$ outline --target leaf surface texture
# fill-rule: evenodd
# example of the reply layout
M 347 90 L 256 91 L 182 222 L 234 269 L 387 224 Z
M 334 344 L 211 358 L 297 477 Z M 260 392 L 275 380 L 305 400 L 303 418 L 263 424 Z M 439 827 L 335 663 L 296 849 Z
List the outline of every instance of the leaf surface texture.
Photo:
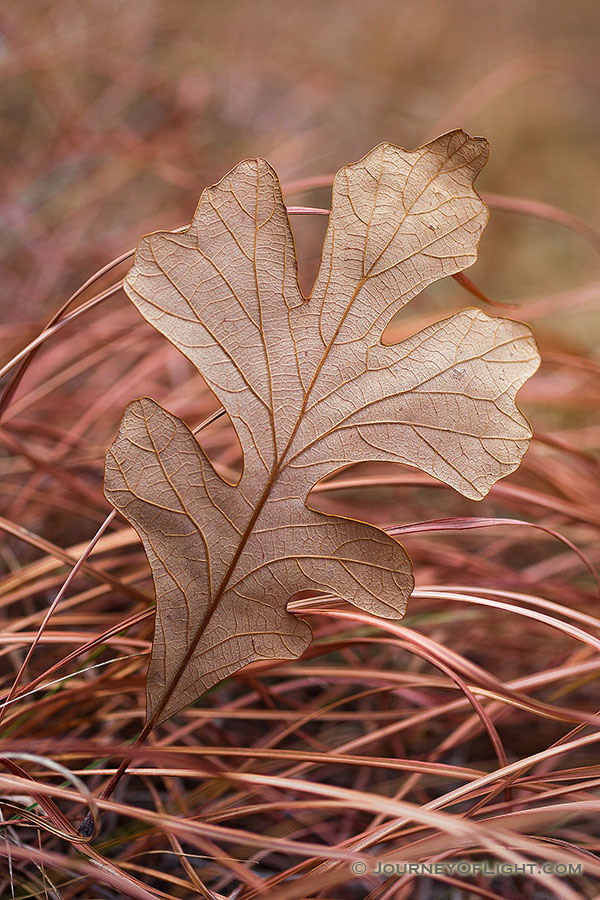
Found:
M 430 283 L 472 265 L 488 212 L 471 184 L 487 159 L 488 143 L 457 130 L 411 152 L 384 143 L 336 175 L 320 270 L 309 300 L 299 290 L 294 243 L 277 175 L 265 160 L 245 160 L 202 195 L 192 224 L 185 233 L 155 233 L 140 240 L 125 289 L 143 316 L 193 362 L 230 416 L 243 450 L 243 472 L 237 485 L 229 484 L 218 475 L 184 422 L 145 397 L 130 404 L 106 460 L 105 494 L 140 534 L 152 569 L 157 599 L 156 630 L 147 680 L 148 721 L 155 726 L 195 700 L 205 690 L 252 661 L 299 657 L 311 640 L 309 625 L 286 611 L 288 598 L 304 588 L 335 593 L 358 607 L 388 618 L 401 618 L 413 586 L 412 565 L 401 545 L 374 526 L 316 512 L 307 506 L 307 494 L 317 481 L 342 466 L 365 460 L 395 461 L 419 467 L 472 499 L 483 498 L 495 481 L 517 468 L 531 437 L 529 425 L 515 405 L 515 393 L 540 362 L 533 339 L 526 325 L 468 308 L 393 346 L 382 345 L 381 336 L 392 315 Z

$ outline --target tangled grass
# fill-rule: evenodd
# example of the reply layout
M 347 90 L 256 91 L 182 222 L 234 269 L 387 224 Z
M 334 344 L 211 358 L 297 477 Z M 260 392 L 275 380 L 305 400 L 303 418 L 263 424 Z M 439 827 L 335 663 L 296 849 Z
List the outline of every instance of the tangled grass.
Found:
M 154 397 L 200 431 L 201 443 L 221 471 L 240 467 L 240 450 L 231 427 L 193 367 L 138 317 L 120 289 L 131 234 L 184 222 L 199 185 L 222 172 L 221 147 L 235 159 L 258 146 L 245 117 L 249 103 L 267 143 L 292 127 L 274 98 L 265 103 L 264 84 L 272 84 L 273 56 L 252 64 L 260 73 L 236 102 L 234 86 L 248 74 L 241 53 L 225 79 L 212 57 L 205 83 L 178 69 L 156 33 L 178 33 L 189 66 L 184 24 L 163 11 L 153 19 L 119 3 L 119 31 L 138 52 L 126 61 L 112 45 L 88 40 L 102 28 L 79 20 L 53 44 L 46 39 L 48 7 L 41 1 L 22 17 L 2 13 L 10 45 L 23 49 L 2 70 L 32 100 L 0 161 L 11 171 L 8 217 L 15 223 L 2 273 L 5 288 L 0 446 L 2 492 L 0 606 L 0 897 L 5 898 L 254 898 L 346 900 L 596 899 L 600 890 L 600 691 L 600 623 L 596 567 L 600 559 L 599 363 L 590 326 L 598 319 L 599 282 L 589 275 L 600 236 L 564 207 L 501 194 L 545 173 L 513 169 L 487 198 L 493 216 L 473 280 L 449 281 L 412 302 L 389 328 L 394 341 L 469 303 L 529 321 L 538 337 L 543 365 L 518 396 L 536 435 L 520 469 L 477 504 L 406 466 L 358 465 L 324 481 L 314 491 L 321 509 L 365 518 L 399 536 L 414 560 L 417 586 L 406 618 L 399 624 L 352 609 L 334 597 L 296 596 L 289 607 L 309 620 L 316 638 L 300 661 L 256 664 L 224 682 L 159 729 L 144 749 L 130 750 L 144 717 L 144 677 L 153 630 L 153 590 L 146 560 L 135 534 L 113 513 L 102 493 L 103 458 L 127 401 L 142 394 Z M 327 205 L 327 184 L 311 133 L 323 143 L 357 116 L 369 147 L 383 125 L 388 139 L 413 145 L 419 141 L 392 131 L 392 53 L 380 67 L 371 47 L 372 80 L 323 125 L 311 119 L 287 147 L 288 201 L 316 210 Z M 542 55 L 498 64 L 443 111 L 443 102 L 421 131 L 466 124 L 498 96 L 560 64 Z M 296 59 L 287 97 L 332 109 L 350 33 L 331 53 L 331 68 L 312 56 L 310 73 Z M 373 874 L 373 869 L 392 860 L 411 863 L 496 861 L 537 867 L 526 874 L 463 874 L 457 867 L 430 873 Z M 295 216 L 306 283 L 311 279 L 325 216 Z M 98 93 L 94 103 L 82 102 L 58 57 L 82 53 Z M 534 284 L 542 267 L 552 273 L 537 290 L 502 304 L 494 294 L 511 295 L 509 272 L 531 270 Z M 198 148 L 189 117 L 220 108 L 219 126 L 204 137 L 201 175 L 193 168 Z M 134 753 L 129 772 L 110 801 L 98 801 L 99 791 L 127 753 Z M 89 808 L 103 826 L 91 842 L 79 838 L 76 825 Z M 410 63 L 435 39 L 437 24 L 424 18 Z M 360 156 L 349 131 L 339 145 L 340 160 Z M 583 55 L 560 63 L 591 82 Z M 163 64 L 177 82 L 176 103 L 157 74 Z M 423 88 L 406 99 L 413 111 L 433 102 Z M 28 215 L 14 198 L 37 190 Z M 226 37 L 232 60 L 238 34 L 232 25 Z M 365 98 L 377 95 L 379 106 L 367 116 Z M 116 215 L 120 190 L 131 213 Z M 388 30 L 404 15 L 389 8 Z M 261 27 L 279 28 L 265 9 Z M 147 191 L 148 170 L 162 182 Z M 279 110 L 271 124 L 266 108 Z
M 315 489 L 321 508 L 371 519 L 402 539 L 414 560 L 418 583 L 406 620 L 399 624 L 352 609 L 333 597 L 298 596 L 289 606 L 309 619 L 316 635 L 313 646 L 300 662 L 255 664 L 207 693 L 202 701 L 164 725 L 148 747 L 136 750 L 128 777 L 114 800 L 97 802 L 93 795 L 122 759 L 144 719 L 144 673 L 152 636 L 152 589 L 145 558 L 134 532 L 109 511 L 102 494 L 102 453 L 110 437 L 102 419 L 136 391 L 156 393 L 189 422 L 208 421 L 200 437 L 219 469 L 234 469 L 240 464 L 237 440 L 198 376 L 129 309 L 117 281 L 93 291 L 128 262 L 121 257 L 99 272 L 47 328 L 7 365 L 2 445 L 7 507 L 2 521 L 7 571 L 0 585 L 3 614 L 1 775 L 5 895 L 84 897 L 95 883 L 100 896 L 165 897 L 365 897 L 430 897 L 432 875 L 371 875 L 378 862 L 493 859 L 541 865 L 528 880 L 529 897 L 587 898 L 600 871 L 597 857 L 600 769 L 597 762 L 600 626 L 597 611 L 598 462 L 591 451 L 598 433 L 588 420 L 597 390 L 598 365 L 557 345 L 541 346 L 544 365 L 523 398 L 537 435 L 520 471 L 494 488 L 486 501 L 476 505 L 407 466 L 358 466 L 326 480 Z M 523 875 L 465 878 L 446 872 L 436 875 L 436 896 L 520 897 Z M 92 843 L 81 842 L 73 827 L 90 804 L 95 815 L 104 810 L 102 832 Z M 425 314 L 416 300 L 414 314 L 392 323 L 392 340 L 414 330 Z M 581 866 L 581 873 L 567 878 L 541 871 L 542 861 Z M 532 322 L 555 298 L 522 303 L 519 313 Z M 552 427 L 560 404 L 570 406 L 570 427 Z M 365 876 L 351 874 L 351 863 L 367 865 Z

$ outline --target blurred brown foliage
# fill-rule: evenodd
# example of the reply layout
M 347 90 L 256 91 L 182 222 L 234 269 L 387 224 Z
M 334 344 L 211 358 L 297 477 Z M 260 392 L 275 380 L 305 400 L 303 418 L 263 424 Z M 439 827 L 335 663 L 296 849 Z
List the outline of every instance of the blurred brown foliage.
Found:
M 475 0 L 385 0 L 295 3 L 178 0 L 137 3 L 123 0 L 33 1 L 2 6 L 0 59 L 4 230 L 1 245 L 1 320 L 40 321 L 99 266 L 130 247 L 144 231 L 188 222 L 200 192 L 244 156 L 265 155 L 287 180 L 333 171 L 385 139 L 410 148 L 457 125 L 491 140 L 493 155 L 479 188 L 553 202 L 595 224 L 597 205 L 593 188 L 599 182 L 598 45 L 600 6 L 588 0 L 513 0 L 484 4 Z M 498 300 L 551 292 L 588 281 L 595 263 L 591 249 L 560 229 L 501 213 L 493 217 L 474 276 Z M 308 239 L 305 255 L 308 279 L 314 270 L 318 245 Z M 315 231 L 314 221 L 297 223 L 298 238 Z M 582 327 L 573 326 L 579 337 L 589 337 L 589 316 Z

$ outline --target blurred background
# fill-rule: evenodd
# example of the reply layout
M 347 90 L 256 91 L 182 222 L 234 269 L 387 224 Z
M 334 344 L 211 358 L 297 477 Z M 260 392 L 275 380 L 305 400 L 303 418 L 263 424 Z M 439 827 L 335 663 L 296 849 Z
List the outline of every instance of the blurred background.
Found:
M 284 182 L 332 172 L 384 140 L 410 148 L 458 125 L 491 141 L 492 158 L 479 183 L 479 189 L 549 202 L 598 225 L 600 40 L 600 5 L 589 0 L 509 0 L 487 4 L 476 0 L 384 0 L 292 3 L 190 0 L 61 0 L 23 3 L 3 3 L 0 18 L 2 228 L 0 284 L 2 319 L 39 323 L 97 268 L 129 248 L 147 230 L 181 225 L 189 220 L 202 187 L 214 181 L 244 156 L 263 155 L 277 167 Z M 555 226 L 500 212 L 493 214 L 477 267 L 469 274 L 498 301 L 554 293 L 588 283 L 596 272 L 594 254 L 584 241 Z M 303 254 L 305 284 L 314 272 L 322 223 L 294 220 Z M 585 326 L 569 323 L 577 338 L 590 339 L 590 316 L 585 308 Z M 328 205 L 328 191 L 312 192 L 309 205 Z M 553 310 L 558 330 L 564 326 L 560 310 Z

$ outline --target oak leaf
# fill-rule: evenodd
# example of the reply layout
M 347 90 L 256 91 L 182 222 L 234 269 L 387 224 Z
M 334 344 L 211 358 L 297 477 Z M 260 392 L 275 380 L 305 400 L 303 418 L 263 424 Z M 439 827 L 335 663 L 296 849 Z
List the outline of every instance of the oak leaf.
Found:
M 299 289 L 294 243 L 277 175 L 265 160 L 245 160 L 202 195 L 192 224 L 185 233 L 154 233 L 140 240 L 125 289 L 143 316 L 195 364 L 231 418 L 243 449 L 243 470 L 237 484 L 226 483 L 215 471 L 187 425 L 148 398 L 129 404 L 116 439 L 106 456 L 105 495 L 138 531 L 151 566 L 156 592 L 156 629 L 147 679 L 147 725 L 154 726 L 197 699 L 209 687 L 252 661 L 298 657 L 311 641 L 310 627 L 285 609 L 291 595 L 306 588 L 334 593 L 360 608 L 384 617 L 401 618 L 413 586 L 412 565 L 403 547 L 384 532 L 368 524 L 316 512 L 307 505 L 307 494 L 318 480 L 344 465 L 365 460 L 391 460 L 419 467 L 472 499 L 481 499 L 496 480 L 517 468 L 531 437 L 530 427 L 515 405 L 515 393 L 540 362 L 528 327 L 468 308 L 390 347 L 380 341 L 391 315 L 433 281 L 472 265 L 488 212 L 471 184 L 487 159 L 488 142 L 456 130 L 412 152 L 384 143 L 336 175 L 320 270 L 309 299 Z

